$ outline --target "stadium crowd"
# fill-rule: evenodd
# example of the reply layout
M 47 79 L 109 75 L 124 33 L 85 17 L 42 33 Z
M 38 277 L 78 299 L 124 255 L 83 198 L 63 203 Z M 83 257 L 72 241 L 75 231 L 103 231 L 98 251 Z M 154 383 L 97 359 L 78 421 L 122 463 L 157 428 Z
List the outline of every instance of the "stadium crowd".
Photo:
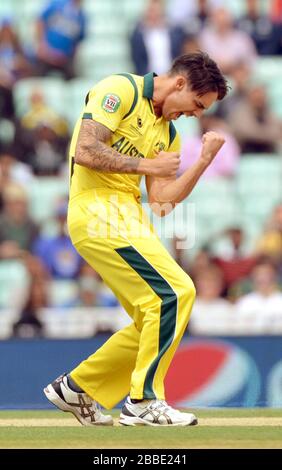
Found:
M 182 138 L 182 158 L 180 173 L 193 163 L 199 154 L 202 134 L 208 130 L 216 130 L 224 134 L 226 142 L 215 161 L 202 178 L 199 192 L 195 191 L 196 218 L 201 222 L 196 225 L 196 241 L 191 250 L 178 249 L 178 237 L 174 234 L 165 243 L 179 263 L 194 280 L 197 290 L 197 297 L 191 322 L 191 332 L 196 334 L 207 318 L 214 322 L 219 311 L 230 317 L 236 312 L 253 319 L 256 314 L 280 316 L 282 325 L 282 57 L 282 0 L 244 0 L 238 15 L 222 0 L 143 0 L 131 24 L 125 31 L 127 62 L 132 69 L 119 71 L 143 75 L 152 70 L 159 74 L 165 73 L 176 55 L 202 49 L 215 59 L 229 79 L 231 90 L 228 97 L 197 123 L 192 119 L 176 123 Z M 48 0 L 41 3 L 33 24 L 24 27 L 34 29 L 34 40 L 26 45 L 16 14 L 0 17 L 0 328 L 4 319 L 10 326 L 0 337 L 17 336 L 22 337 L 45 336 L 48 319 L 56 315 L 68 322 L 68 312 L 87 310 L 94 317 L 94 309 L 119 309 L 116 299 L 97 274 L 79 257 L 68 237 L 66 220 L 68 181 L 67 152 L 73 125 L 78 114 L 68 119 L 68 113 L 73 113 L 71 102 L 64 101 L 60 91 L 69 89 L 69 100 L 72 100 L 72 86 L 85 82 L 80 63 L 83 52 L 95 43 L 95 25 L 88 15 L 88 5 L 106 3 L 110 0 Z M 102 312 L 104 320 L 96 330 L 116 330 L 125 319 L 111 322 Z M 242 197 L 241 204 L 233 211 L 225 208 L 224 194 L 236 201 L 238 194 Z M 78 110 L 83 108 L 83 100 L 80 94 Z M 227 218 L 222 208 L 230 212 Z M 90 328 L 88 336 L 95 333 Z

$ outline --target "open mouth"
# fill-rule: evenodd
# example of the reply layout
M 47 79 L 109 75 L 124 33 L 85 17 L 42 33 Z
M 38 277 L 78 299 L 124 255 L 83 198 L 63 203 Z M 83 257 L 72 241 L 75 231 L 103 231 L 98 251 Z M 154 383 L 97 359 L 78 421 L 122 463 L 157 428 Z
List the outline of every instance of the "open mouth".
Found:
M 181 112 L 177 113 L 174 113 L 173 116 L 173 120 L 177 120 L 183 113 L 179 113 Z

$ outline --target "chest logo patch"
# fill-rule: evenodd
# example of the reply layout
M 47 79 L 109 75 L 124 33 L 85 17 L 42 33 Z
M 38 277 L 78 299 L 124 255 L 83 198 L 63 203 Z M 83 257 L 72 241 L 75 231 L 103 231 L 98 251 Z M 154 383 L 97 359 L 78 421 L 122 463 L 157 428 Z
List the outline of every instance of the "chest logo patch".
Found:
M 165 143 L 164 143 L 160 141 L 156 143 L 155 146 L 156 147 L 156 151 L 160 152 L 164 150 L 165 148 Z
M 108 94 L 106 95 L 105 95 L 102 101 L 102 107 L 106 112 L 113 113 L 117 111 L 120 106 L 121 101 L 119 97 L 120 96 L 118 96 L 114 94 Z

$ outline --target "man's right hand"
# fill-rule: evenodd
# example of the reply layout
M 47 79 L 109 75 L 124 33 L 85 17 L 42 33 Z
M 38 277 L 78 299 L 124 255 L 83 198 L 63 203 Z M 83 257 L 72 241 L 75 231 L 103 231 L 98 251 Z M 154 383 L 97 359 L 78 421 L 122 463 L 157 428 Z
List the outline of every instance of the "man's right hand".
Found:
M 152 172 L 151 175 L 158 177 L 175 177 L 180 164 L 180 154 L 176 152 L 166 152 L 162 151 L 158 153 L 157 158 L 150 160 Z
M 202 138 L 202 150 L 200 158 L 207 166 L 212 162 L 214 158 L 225 142 L 225 140 L 223 136 L 218 133 L 213 131 L 208 131 L 210 132 L 205 133 Z

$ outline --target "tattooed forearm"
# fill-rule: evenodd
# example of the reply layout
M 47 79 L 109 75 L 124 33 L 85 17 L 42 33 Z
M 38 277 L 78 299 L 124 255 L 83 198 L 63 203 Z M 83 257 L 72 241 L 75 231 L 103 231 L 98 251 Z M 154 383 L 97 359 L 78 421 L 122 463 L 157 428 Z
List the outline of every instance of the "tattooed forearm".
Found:
M 89 119 L 84 119 L 82 122 L 76 148 L 75 163 L 93 169 L 103 172 L 114 173 L 124 173 L 139 174 L 138 169 L 141 163 L 140 158 L 134 157 L 130 157 L 121 154 L 109 146 L 108 143 L 111 137 L 112 133 L 108 128 L 101 124 Z

